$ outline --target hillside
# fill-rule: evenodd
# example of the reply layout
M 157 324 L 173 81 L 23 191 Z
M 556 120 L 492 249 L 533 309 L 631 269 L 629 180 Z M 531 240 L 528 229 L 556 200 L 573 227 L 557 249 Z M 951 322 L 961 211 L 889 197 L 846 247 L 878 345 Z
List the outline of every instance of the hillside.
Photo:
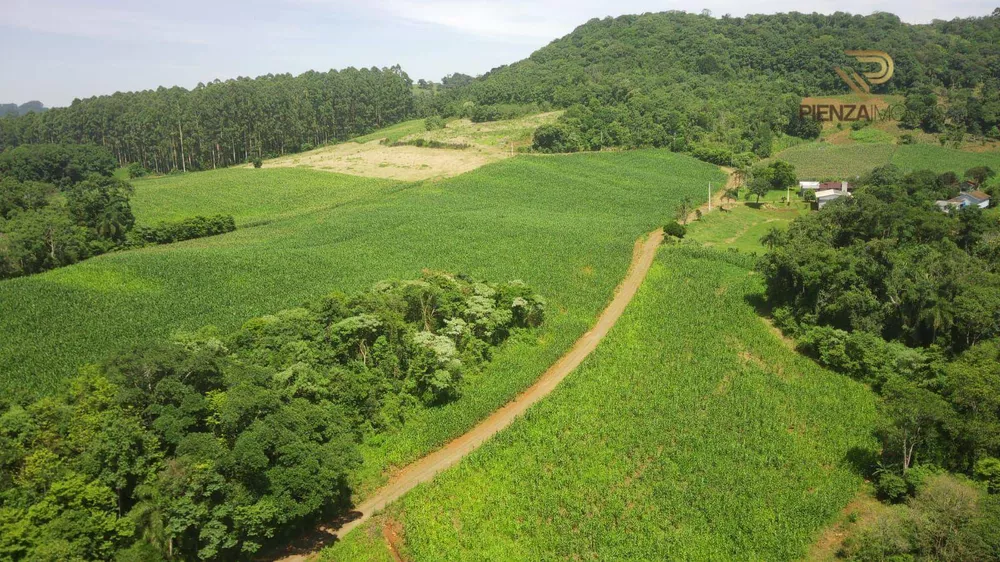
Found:
M 454 93 L 436 101 L 444 113 L 461 112 L 465 99 L 481 105 L 537 103 L 564 109 L 561 148 L 591 150 L 609 146 L 669 146 L 727 166 L 737 154 L 769 156 L 774 135 L 804 135 L 795 118 L 802 97 L 848 93 L 848 86 L 834 73 L 834 66 L 857 67 L 857 63 L 843 53 L 844 49 L 874 49 L 888 52 L 895 60 L 895 72 L 890 81 L 873 89 L 874 94 L 910 94 L 932 89 L 964 110 L 947 116 L 948 123 L 976 136 L 992 131 L 1000 118 L 1000 99 L 996 79 L 1000 59 L 1000 16 L 995 15 L 922 25 L 905 24 L 892 14 L 855 15 L 785 14 L 716 18 L 677 11 L 592 20 L 521 61 L 494 70 Z
M 323 560 L 387 560 L 382 528 L 387 527 L 404 559 L 631 559 L 796 560 L 862 483 L 851 460 L 875 448 L 870 433 L 875 417 L 873 396 L 864 386 L 825 370 L 790 349 L 762 321 L 748 301 L 763 289 L 758 278 L 747 274 L 750 261 L 715 251 L 664 248 L 638 295 L 607 339 L 549 398 L 453 470 L 411 493 L 385 515 L 324 552 Z

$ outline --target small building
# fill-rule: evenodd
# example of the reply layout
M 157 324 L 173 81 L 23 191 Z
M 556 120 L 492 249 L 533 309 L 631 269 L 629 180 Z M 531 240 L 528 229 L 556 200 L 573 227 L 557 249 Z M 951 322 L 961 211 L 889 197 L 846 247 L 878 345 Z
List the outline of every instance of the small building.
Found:
M 816 191 L 816 200 L 817 208 L 821 209 L 828 203 L 842 197 L 852 197 L 845 187 L 841 189 L 838 185 L 838 189 L 827 189 Z
M 934 203 L 943 211 L 947 211 L 954 208 L 959 209 L 974 206 L 983 209 L 989 208 L 990 202 L 990 197 L 987 193 L 980 191 L 961 192 L 958 196 L 947 200 L 939 200 Z
M 814 181 L 799 181 L 800 192 L 804 192 L 810 190 L 819 190 L 820 182 Z
M 819 184 L 819 190 L 837 190 L 841 191 L 846 192 L 853 190 L 853 185 L 846 181 L 832 181 L 828 182 L 823 182 Z

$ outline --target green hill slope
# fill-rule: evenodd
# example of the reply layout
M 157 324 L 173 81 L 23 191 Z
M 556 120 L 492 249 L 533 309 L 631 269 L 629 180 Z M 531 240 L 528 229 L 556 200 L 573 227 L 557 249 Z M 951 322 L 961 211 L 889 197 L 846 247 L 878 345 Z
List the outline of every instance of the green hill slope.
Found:
M 787 347 L 757 316 L 748 299 L 763 288 L 739 256 L 709 250 L 663 249 L 642 288 L 606 341 L 548 398 L 458 466 L 411 493 L 388 513 L 402 527 L 403 555 L 410 560 L 668 559 L 681 560 L 791 560 L 800 558 L 817 533 L 850 500 L 862 482 L 849 461 L 859 450 L 875 448 L 870 432 L 874 422 L 874 397 L 864 386 L 823 369 Z M 363 527 L 324 553 L 327 560 L 383 559 L 386 541 Z

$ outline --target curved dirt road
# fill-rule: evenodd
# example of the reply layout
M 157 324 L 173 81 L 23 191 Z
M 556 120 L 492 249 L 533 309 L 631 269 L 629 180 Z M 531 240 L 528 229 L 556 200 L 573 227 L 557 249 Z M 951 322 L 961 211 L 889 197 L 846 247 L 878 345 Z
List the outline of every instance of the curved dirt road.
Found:
M 400 470 L 389 482 L 355 507 L 349 516 L 350 520 L 341 524 L 331 523 L 319 528 L 317 534 L 326 535 L 310 539 L 311 546 L 306 546 L 297 553 L 278 558 L 282 562 L 297 562 L 305 560 L 319 548 L 335 536 L 342 537 L 418 485 L 430 480 L 438 473 L 454 465 L 493 436 L 511 424 L 518 416 L 547 395 L 589 355 L 615 324 L 638 289 L 651 266 L 663 237 L 662 229 L 658 229 L 636 243 L 628 273 L 616 290 L 614 298 L 598 318 L 594 326 L 574 343 L 573 347 L 555 363 L 529 388 L 467 432 L 444 446 Z
M 592 352 L 615 324 L 641 285 L 654 260 L 657 249 L 663 239 L 663 229 L 656 229 L 644 239 L 636 240 L 628 273 L 616 290 L 614 298 L 601 314 L 593 327 L 576 341 L 571 349 L 555 363 L 528 389 L 467 432 L 439 449 L 403 468 L 386 484 L 353 509 L 346 521 L 327 524 L 317 529 L 317 536 L 311 538 L 308 545 L 289 548 L 297 553 L 276 558 L 281 562 L 298 562 L 306 560 L 335 537 L 342 537 L 418 485 L 431 480 L 438 473 L 456 464 L 491 437 L 510 425 L 516 418 L 537 402 L 546 396 Z M 721 206 L 723 190 L 713 195 L 713 209 Z M 729 175 L 728 187 L 735 186 L 732 170 L 723 168 Z M 708 203 L 699 208 L 706 213 Z M 690 220 L 695 219 L 695 212 L 691 212 Z

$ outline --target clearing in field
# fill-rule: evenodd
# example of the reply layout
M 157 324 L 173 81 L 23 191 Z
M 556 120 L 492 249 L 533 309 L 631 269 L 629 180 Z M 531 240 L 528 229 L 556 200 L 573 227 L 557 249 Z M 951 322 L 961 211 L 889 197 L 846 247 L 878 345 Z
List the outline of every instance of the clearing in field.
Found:
M 662 250 L 638 295 L 608 337 L 554 393 L 457 466 L 415 490 L 378 517 L 323 552 L 327 560 L 383 560 L 391 556 L 379 526 L 392 521 L 396 547 L 406 560 L 458 559 L 534 560 L 543 559 L 627 559 L 798 560 L 863 484 L 851 461 L 859 451 L 873 451 L 874 395 L 861 384 L 827 371 L 789 348 L 769 330 L 750 303 L 763 290 L 747 256 L 702 248 L 676 247 Z
M 462 119 L 448 121 L 444 129 L 427 131 L 422 119 L 408 121 L 344 143 L 266 161 L 264 168 L 289 167 L 305 167 L 354 175 L 410 181 L 451 177 L 512 156 L 518 146 L 530 145 L 533 130 L 543 124 L 554 122 L 562 112 L 550 112 L 511 120 L 477 123 Z M 434 148 L 411 146 L 388 146 L 382 143 L 383 139 L 390 143 L 422 139 L 457 145 L 468 145 L 467 148 Z
M 762 201 L 762 205 L 739 202 L 727 205 L 728 211 L 706 214 L 697 220 L 688 224 L 685 240 L 692 240 L 705 246 L 723 248 L 733 248 L 742 252 L 762 254 L 767 249 L 759 240 L 773 228 L 785 230 L 794 219 L 808 212 L 808 205 L 795 200 L 788 206 L 778 201 L 766 202 Z

